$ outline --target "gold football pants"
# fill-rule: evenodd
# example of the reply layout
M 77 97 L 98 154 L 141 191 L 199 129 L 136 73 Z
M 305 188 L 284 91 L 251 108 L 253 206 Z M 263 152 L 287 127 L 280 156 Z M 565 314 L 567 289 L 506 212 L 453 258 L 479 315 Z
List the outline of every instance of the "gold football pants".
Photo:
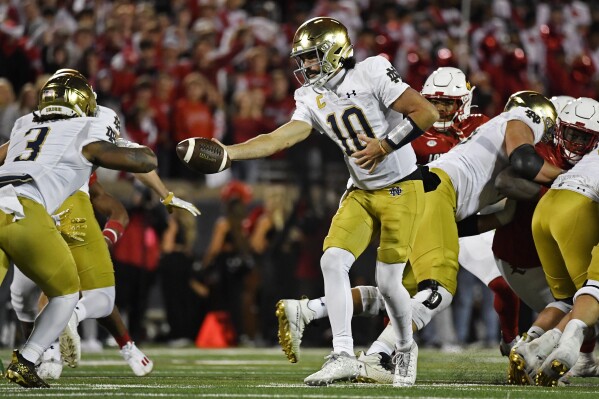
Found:
M 457 287 L 458 259 L 459 245 L 457 227 L 455 216 L 457 202 L 455 189 L 448 175 L 440 169 L 434 168 L 430 170 L 439 176 L 441 182 L 436 189 L 425 194 L 425 207 L 420 226 L 417 231 L 415 244 L 409 260 L 416 282 L 432 279 L 437 281 L 454 296 Z M 404 285 L 414 291 L 414 281 L 405 281 Z M 406 273 L 406 279 L 411 278 L 410 273 Z
M 34 201 L 23 197 L 19 197 L 25 216 L 22 220 L 13 221 L 14 215 L 0 211 L 0 268 L 3 279 L 7 269 L 9 259 L 13 261 L 25 275 L 35 282 L 48 297 L 62 296 L 79 292 L 79 281 L 76 265 L 70 250 L 57 229 L 54 221 L 42 205 Z
M 373 236 L 380 231 L 380 244 L 377 250 L 377 260 L 389 264 L 402 263 L 406 262 L 412 250 L 417 228 L 424 210 L 424 194 L 422 180 L 406 180 L 378 190 L 369 190 L 353 189 L 348 192 L 332 221 L 328 234 L 323 243 L 323 250 L 333 247 L 344 249 L 350 252 L 357 258 L 369 244 Z
M 591 252 L 599 241 L 599 204 L 584 195 L 568 190 L 561 189 L 557 190 L 551 188 L 541 199 L 534 212 L 532 223 L 533 238 L 549 286 L 553 295 L 557 299 L 564 299 L 572 297 L 583 284 L 587 277 L 587 271 L 591 262 Z
M 95 217 L 92 205 L 89 196 L 81 191 L 77 191 L 66 200 L 57 211 L 58 213 L 70 208 L 70 218 L 85 218 L 87 227 L 82 241 L 65 238 L 75 260 L 80 281 L 80 287 L 82 291 L 114 286 L 115 282 L 113 265 L 107 245 L 102 233 L 102 230 Z

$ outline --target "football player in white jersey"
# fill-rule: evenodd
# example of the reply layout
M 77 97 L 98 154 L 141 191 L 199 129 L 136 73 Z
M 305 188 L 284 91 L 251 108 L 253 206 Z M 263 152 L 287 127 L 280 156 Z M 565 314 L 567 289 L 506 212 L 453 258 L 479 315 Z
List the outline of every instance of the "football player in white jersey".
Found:
M 599 216 L 599 156 L 595 147 L 599 140 L 599 102 L 589 98 L 580 98 L 567 104 L 559 115 L 556 143 L 564 156 L 574 167 L 556 179 L 547 193 L 541 199 L 535 210 L 532 223 L 533 236 L 546 279 L 553 296 L 562 306 L 547 306 L 540 314 L 535 324 L 538 338 L 515 346 L 510 355 L 509 378 L 512 383 L 532 383 L 535 376 L 537 385 L 556 385 L 558 380 L 576 364 L 585 331 L 593 328 L 599 316 L 599 273 L 596 247 L 599 242 L 599 227 L 595 222 Z M 572 299 L 576 300 L 573 309 L 570 313 Z M 557 327 L 549 330 L 559 322 Z
M 424 206 L 424 190 L 420 171 L 416 166 L 414 151 L 408 144 L 437 120 L 438 112 L 428 101 L 402 81 L 396 70 L 385 58 L 378 56 L 356 63 L 347 30 L 339 21 L 325 17 L 317 17 L 302 24 L 294 36 L 292 54 L 300 66 L 295 72 L 302 85 L 295 93 L 296 109 L 290 122 L 270 133 L 260 135 L 244 143 L 224 147 L 232 160 L 262 158 L 289 147 L 307 138 L 313 129 L 325 134 L 336 143 L 343 152 L 353 185 L 343 199 L 323 245 L 324 252 L 321 261 L 327 303 L 333 335 L 333 350 L 322 369 L 303 380 L 309 385 L 325 385 L 341 380 L 349 380 L 358 376 L 360 364 L 355 358 L 351 328 L 353 308 L 348 272 L 355 260 L 364 250 L 373 236 L 380 231 L 380 245 L 378 249 L 376 273 L 379 288 L 385 297 L 387 310 L 396 332 L 396 365 L 394 386 L 412 386 L 416 376 L 417 348 L 412 336 L 409 292 L 402 286 L 402 276 Z
M 68 217 L 62 219 L 59 228 L 71 250 L 78 269 L 81 291 L 81 297 L 67 326 L 60 337 L 60 344 L 54 343 L 44 352 L 38 372 L 42 378 L 58 379 L 62 371 L 62 358 L 72 367 L 76 367 L 81 355 L 79 336 L 77 332 L 77 324 L 88 318 L 95 318 L 114 335 L 121 349 L 121 353 L 136 375 L 143 376 L 152 371 L 153 363 L 139 350 L 131 339 L 118 311 L 114 306 L 115 291 L 114 270 L 106 245 L 112 246 L 123 233 L 128 216 L 122 204 L 105 192 L 94 174 L 88 183 L 67 199 L 57 211 L 58 215 L 68 213 Z M 27 336 L 31 331 L 38 308 L 37 304 L 40 292 L 38 286 L 17 269 L 11 287 L 11 298 L 13 306 Z M 168 191 L 155 171 L 144 174 L 135 174 L 142 182 L 156 191 L 166 206 L 184 209 L 196 216 L 200 213 L 194 205 L 175 197 L 173 193 Z M 118 138 L 120 136 L 120 123 L 115 111 L 99 105 L 96 117 L 114 128 Z M 98 210 L 109 218 L 103 230 L 95 221 L 94 211 Z M 72 220 L 81 222 L 76 236 L 63 233 Z M 64 74 L 82 76 L 78 71 L 70 69 L 60 69 L 53 76 Z M 123 140 L 119 138 L 116 143 L 122 144 Z
M 45 349 L 55 340 L 66 325 L 78 300 L 79 282 L 76 266 L 67 245 L 61 237 L 49 213 L 54 213 L 61 203 L 88 180 L 94 165 L 134 172 L 148 172 L 156 168 L 156 157 L 149 148 L 141 146 L 134 148 L 116 146 L 115 128 L 95 117 L 97 109 L 94 93 L 86 79 L 75 75 L 57 75 L 50 78 L 40 92 L 39 110 L 32 119 L 25 117 L 16 121 L 13 128 L 4 163 L 0 168 L 0 250 L 0 270 L 3 279 L 10 260 L 19 265 L 21 271 L 38 285 L 50 300 L 36 320 L 34 330 L 21 351 L 15 350 L 6 372 L 7 379 L 26 387 L 49 387 L 36 373 L 34 366 Z

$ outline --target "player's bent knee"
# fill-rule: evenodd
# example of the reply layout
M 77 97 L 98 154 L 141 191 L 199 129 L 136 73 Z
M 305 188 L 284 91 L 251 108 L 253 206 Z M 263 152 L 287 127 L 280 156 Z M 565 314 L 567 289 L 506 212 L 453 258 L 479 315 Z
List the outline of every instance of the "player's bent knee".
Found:
M 547 305 L 546 308 L 555 308 L 566 314 L 570 312 L 571 311 L 573 306 L 572 304 L 572 300 L 573 299 L 570 298 L 562 300 L 557 300 Z
M 587 280 L 584 284 L 576 293 L 574 297 L 574 301 L 576 301 L 579 296 L 582 295 L 589 295 L 593 297 L 598 303 L 599 301 L 599 281 L 595 280 Z
M 82 296 L 85 301 L 88 314 L 88 318 L 98 318 L 105 317 L 111 314 L 114 307 L 116 294 L 115 293 L 115 287 L 111 286 L 87 291 L 82 291 Z
M 358 286 L 356 287 L 360 292 L 361 301 L 363 310 L 360 316 L 368 316 L 373 317 L 379 315 L 385 308 L 384 300 L 378 288 L 373 286 Z
M 419 331 L 420 330 L 429 323 L 434 316 L 450 306 L 453 298 L 452 294 L 442 286 L 438 286 L 433 288 L 427 288 L 419 292 L 411 299 L 412 311 L 412 321 Z
M 348 273 L 355 259 L 351 252 L 344 249 L 334 247 L 332 248 L 328 248 L 323 254 L 321 258 L 321 269 L 323 274 L 334 273 Z

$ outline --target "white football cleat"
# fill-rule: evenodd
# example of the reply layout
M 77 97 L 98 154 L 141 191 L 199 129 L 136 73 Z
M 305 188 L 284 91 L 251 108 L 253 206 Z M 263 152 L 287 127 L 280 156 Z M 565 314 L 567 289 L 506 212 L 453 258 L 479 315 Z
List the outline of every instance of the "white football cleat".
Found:
M 536 375 L 539 368 L 547 356 L 552 351 L 559 339 L 560 335 L 556 335 L 552 329 L 541 336 L 528 342 L 528 337 L 523 335 L 522 339 L 513 347 L 509 355 L 508 376 L 508 383 L 516 385 L 535 385 L 533 380 Z
M 340 381 L 355 381 L 360 373 L 360 369 L 364 365 L 354 357 L 344 352 L 339 353 L 331 352 L 331 354 L 325 357 L 326 361 L 320 370 L 303 379 L 305 384 L 313 386 L 325 386 Z
M 417 370 L 418 346 L 414 340 L 408 351 L 402 352 L 396 350 L 392 361 L 395 365 L 393 384 L 394 387 L 410 387 L 414 385 L 416 378 Z
M 69 321 L 59 338 L 60 346 L 60 350 L 62 357 L 69 367 L 77 367 L 81 358 L 81 340 L 77 330 L 78 323 L 76 314 L 73 312 Z
M 130 341 L 120 350 L 120 353 L 124 359 L 129 365 L 132 370 L 136 376 L 144 376 L 150 373 L 153 369 L 153 362 L 142 352 L 137 348 L 134 342 Z
M 558 385 L 558 381 L 576 364 L 579 356 L 579 345 L 572 340 L 567 340 L 564 342 L 560 342 L 551 353 L 547 356 L 535 377 L 535 383 L 539 386 L 544 386 L 553 387 Z
M 309 299 L 306 298 L 298 300 L 287 299 L 278 301 L 276 305 L 276 314 L 278 321 L 278 335 L 279 343 L 290 362 L 294 363 L 298 362 L 300 353 L 300 346 L 305 326 L 311 322 L 314 318 L 315 312 L 311 310 L 307 306 Z
M 599 365 L 593 353 L 585 353 L 581 352 L 577 361 L 575 365 L 570 370 L 567 374 L 568 377 L 599 377 Z
M 40 359 L 40 363 L 36 368 L 39 377 L 45 380 L 46 379 L 58 380 L 60 378 L 63 368 L 63 364 L 62 360 L 58 341 L 52 344 L 49 348 L 45 350 Z
M 356 380 L 362 383 L 372 383 L 389 384 L 393 383 L 394 375 L 394 366 L 392 363 L 391 357 L 385 353 L 376 353 L 369 355 L 362 351 L 357 359 L 363 363 L 363 367 L 360 368 L 360 372 Z

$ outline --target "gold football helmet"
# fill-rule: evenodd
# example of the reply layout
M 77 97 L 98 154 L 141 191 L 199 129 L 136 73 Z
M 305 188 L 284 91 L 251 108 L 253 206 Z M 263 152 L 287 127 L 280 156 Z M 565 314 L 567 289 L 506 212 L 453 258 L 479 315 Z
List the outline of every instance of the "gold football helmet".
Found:
M 505 106 L 504 111 L 508 111 L 516 107 L 523 107 L 530 108 L 535 114 L 539 116 L 544 125 L 544 132 L 543 141 L 553 143 L 556 128 L 557 112 L 552 102 L 540 93 L 533 91 L 521 91 L 515 93 L 510 96 Z
M 298 64 L 298 68 L 294 72 L 296 77 L 302 86 L 312 85 L 318 87 L 322 87 L 343 65 L 343 61 L 353 56 L 353 47 L 346 27 L 336 19 L 325 17 L 316 17 L 305 22 L 298 28 L 294 36 L 291 55 Z
M 96 95 L 88 81 L 80 72 L 70 69 L 61 69 L 49 78 L 40 91 L 39 96 L 38 110 L 42 116 L 46 116 L 55 115 L 63 117 L 90 116 L 96 116 L 97 110 Z

